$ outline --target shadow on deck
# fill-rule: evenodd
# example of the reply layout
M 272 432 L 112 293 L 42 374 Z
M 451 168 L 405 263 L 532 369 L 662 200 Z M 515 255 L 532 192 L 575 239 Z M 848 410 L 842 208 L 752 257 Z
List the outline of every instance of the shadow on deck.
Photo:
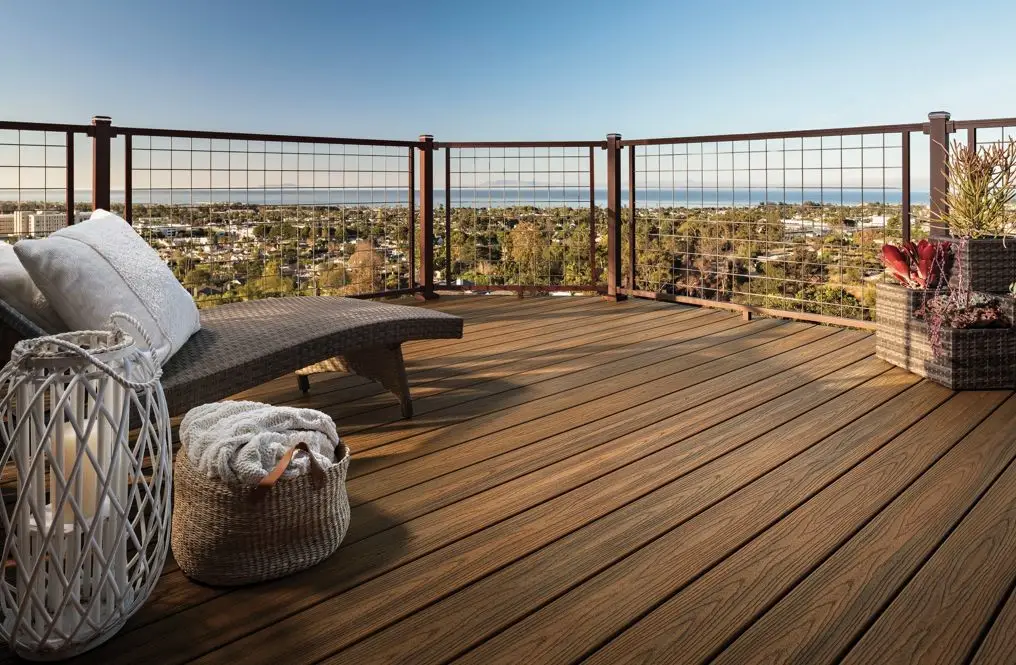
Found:
M 238 589 L 215 589 L 189 582 L 171 562 L 149 604 L 111 642 L 76 660 L 89 663 L 278 662 L 390 663 L 701 662 L 1009 663 L 1016 650 L 1016 469 L 1016 400 L 1010 392 L 953 393 L 878 361 L 870 333 L 775 319 L 744 321 L 737 314 L 646 301 L 608 302 L 594 298 L 446 297 L 427 305 L 459 314 L 467 321 L 464 339 L 413 343 L 405 347 L 417 416 L 404 422 L 393 397 L 356 376 L 322 375 L 302 397 L 291 375 L 248 392 L 246 398 L 321 409 L 332 415 L 354 455 L 348 482 L 354 517 L 339 553 L 313 569 L 275 582 Z

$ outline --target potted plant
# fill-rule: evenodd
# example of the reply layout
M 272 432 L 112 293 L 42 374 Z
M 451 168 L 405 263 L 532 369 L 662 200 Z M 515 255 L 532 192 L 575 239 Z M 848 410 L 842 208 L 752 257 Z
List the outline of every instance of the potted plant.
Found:
M 876 284 L 876 351 L 879 358 L 913 372 L 923 374 L 924 363 L 932 348 L 923 324 L 916 319 L 916 312 L 931 298 L 942 291 L 951 261 L 951 242 L 922 239 L 919 243 L 908 242 L 898 246 L 890 244 L 883 245 L 880 256 L 887 272 L 895 282 L 885 281 Z M 920 352 L 915 354 L 915 345 Z
M 1016 319 L 1012 296 L 975 292 L 960 288 L 946 289 L 944 276 L 949 273 L 952 262 L 951 251 L 954 247 L 949 241 L 922 241 L 898 246 L 884 245 L 881 256 L 887 271 L 898 283 L 885 282 L 877 285 L 876 326 L 876 350 L 879 358 L 937 382 L 951 389 L 995 389 L 1016 387 L 1016 330 L 1012 326 Z
M 945 277 L 951 263 L 951 243 L 947 241 L 934 241 L 923 239 L 917 243 L 909 242 L 898 246 L 890 244 L 883 245 L 880 256 L 886 271 L 897 283 L 881 282 L 876 285 L 877 302 L 876 319 L 889 324 L 911 318 L 917 309 L 929 298 L 945 286 Z
M 1011 207 L 1016 197 L 1016 142 L 1010 141 L 971 149 L 954 142 L 948 161 L 948 191 L 945 197 L 947 209 L 940 217 L 956 240 L 951 246 L 951 260 L 931 260 L 940 272 L 922 272 L 932 256 L 931 248 L 883 248 L 883 260 L 890 274 L 908 289 L 879 284 L 876 309 L 878 357 L 953 389 L 1000 389 L 1016 387 L 1016 333 L 1012 298 L 1007 293 L 1016 274 L 1016 217 Z M 948 290 L 943 290 L 943 275 L 948 275 Z M 938 278 L 933 286 L 929 280 Z
M 916 372 L 952 389 L 987 389 L 1010 388 L 1016 386 L 1016 332 L 1013 328 L 1014 315 L 1013 298 L 977 292 L 953 290 L 930 298 L 915 311 L 915 318 L 922 323 L 913 327 L 911 357 L 922 361 L 921 371 Z
M 1003 143 L 996 143 L 972 149 L 954 142 L 948 161 L 948 190 L 945 197 L 947 209 L 940 219 L 948 225 L 950 234 L 958 240 L 954 249 L 955 257 L 949 277 L 950 287 L 957 290 L 991 293 L 1005 293 L 1016 275 L 1016 218 L 1012 205 L 1016 197 L 1016 140 Z

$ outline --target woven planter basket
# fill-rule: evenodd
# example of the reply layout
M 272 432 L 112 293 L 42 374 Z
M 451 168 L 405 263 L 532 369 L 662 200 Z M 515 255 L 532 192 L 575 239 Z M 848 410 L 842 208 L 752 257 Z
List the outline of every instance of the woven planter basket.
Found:
M 876 354 L 881 359 L 954 390 L 1010 389 L 1016 386 L 1016 328 L 962 329 L 942 328 L 940 334 L 940 348 L 936 351 L 932 345 L 930 332 L 926 323 L 913 317 L 913 313 L 932 292 L 915 290 L 891 284 L 878 284 L 876 314 Z M 1004 299 L 1008 317 L 1013 318 L 1013 300 Z
M 228 485 L 217 479 L 210 479 L 196 470 L 184 452 L 178 455 L 175 466 L 172 550 L 177 563 L 187 576 L 202 583 L 227 586 L 247 584 L 278 578 L 313 566 L 333 554 L 339 546 L 348 528 L 350 512 L 345 482 L 349 461 L 349 449 L 341 443 L 336 450 L 337 462 L 319 473 L 280 480 L 263 491 Z
M 1009 292 L 1010 284 L 1016 280 L 1016 238 L 1005 239 L 969 239 L 953 243 L 954 259 L 951 264 L 949 283 L 951 289 L 965 288 L 966 290 L 997 294 Z

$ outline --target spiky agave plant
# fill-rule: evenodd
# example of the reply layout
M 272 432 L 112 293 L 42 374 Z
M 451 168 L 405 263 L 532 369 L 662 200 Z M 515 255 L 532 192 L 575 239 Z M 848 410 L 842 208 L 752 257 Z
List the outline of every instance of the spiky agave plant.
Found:
M 1016 197 L 1016 140 L 1011 139 L 1005 142 L 994 143 L 972 149 L 958 142 L 953 142 L 948 161 L 948 190 L 945 197 L 947 211 L 940 217 L 948 226 L 951 234 L 956 237 L 972 238 L 1005 237 L 1016 234 L 1016 216 L 1011 206 Z

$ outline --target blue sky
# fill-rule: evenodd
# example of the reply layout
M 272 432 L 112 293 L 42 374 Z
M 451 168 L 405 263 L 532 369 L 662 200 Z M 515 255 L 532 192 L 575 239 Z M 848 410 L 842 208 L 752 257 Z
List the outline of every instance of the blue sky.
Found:
M 1010 1 L 834 2 L 729 1 L 697 2 L 319 2 L 37 2 L 0 0 L 5 45 L 0 75 L 0 119 L 86 123 L 92 114 L 107 114 L 123 125 L 413 139 L 425 131 L 447 140 L 596 138 L 615 130 L 630 138 L 917 121 L 941 107 L 962 118 L 1016 115 L 1016 91 L 1010 65 L 1016 60 L 1016 41 L 1000 38 L 1016 16 L 1016 4 Z

